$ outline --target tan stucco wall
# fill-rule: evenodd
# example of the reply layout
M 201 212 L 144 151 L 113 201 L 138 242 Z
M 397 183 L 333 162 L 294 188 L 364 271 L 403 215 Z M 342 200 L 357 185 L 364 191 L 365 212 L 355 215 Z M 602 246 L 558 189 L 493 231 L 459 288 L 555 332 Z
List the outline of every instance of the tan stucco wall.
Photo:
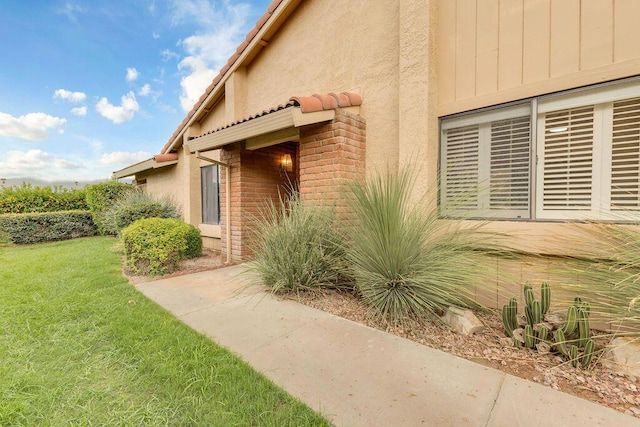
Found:
M 398 3 L 384 0 L 351 0 L 347 2 L 315 1 L 303 2 L 277 34 L 246 69 L 246 114 L 252 114 L 285 102 L 292 96 L 308 96 L 315 93 L 350 91 L 361 93 L 364 100 L 360 111 L 367 121 L 367 166 L 388 164 L 394 166 L 398 158 L 398 19 L 399 10 Z
M 640 26 L 637 21 L 640 14 L 640 0 L 512 0 L 508 1 L 490 0 L 448 0 L 439 2 L 438 29 L 439 115 L 444 115 L 633 75 L 640 73 Z

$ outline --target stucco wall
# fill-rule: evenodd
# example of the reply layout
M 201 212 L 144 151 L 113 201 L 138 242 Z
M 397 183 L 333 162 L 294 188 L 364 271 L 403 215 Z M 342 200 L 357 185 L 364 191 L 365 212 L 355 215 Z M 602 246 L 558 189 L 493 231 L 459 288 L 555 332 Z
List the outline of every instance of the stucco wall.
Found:
M 345 91 L 354 91 L 360 93 L 364 100 L 360 114 L 367 119 L 367 164 L 396 164 L 398 155 L 398 3 L 384 0 L 351 0 L 347 2 L 315 1 L 303 2 L 276 35 L 246 69 L 246 114 L 252 114 L 287 101 L 292 95 L 307 96 L 312 94 Z

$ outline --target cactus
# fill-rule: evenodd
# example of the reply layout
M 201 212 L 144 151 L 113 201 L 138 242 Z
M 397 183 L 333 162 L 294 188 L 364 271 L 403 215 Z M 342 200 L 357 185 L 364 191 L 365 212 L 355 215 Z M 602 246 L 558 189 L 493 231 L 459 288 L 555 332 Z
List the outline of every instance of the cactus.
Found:
M 587 313 L 584 310 L 580 309 L 577 314 L 577 320 L 579 336 L 578 341 L 578 347 L 584 347 L 589 339 L 590 335 L 590 325 Z
M 570 345 L 568 351 L 569 349 L 569 356 L 571 363 L 573 367 L 577 367 L 579 362 L 578 347 L 574 345 Z
M 525 304 L 530 307 L 532 306 L 534 299 L 534 295 L 532 287 L 528 284 L 524 285 L 524 290 Z
M 581 361 L 581 365 L 584 369 L 588 366 L 592 359 L 595 351 L 595 343 L 593 339 L 588 339 L 584 347 L 584 352 Z
M 569 351 L 566 344 L 566 339 L 564 333 L 562 329 L 559 329 L 555 331 L 554 336 L 555 342 L 555 346 L 558 351 L 565 356 L 569 356 Z
M 513 337 L 513 330 L 517 328 L 517 317 L 516 319 L 517 311 L 517 302 L 516 298 L 511 298 L 508 304 L 503 305 L 502 315 L 502 319 L 504 328 L 506 333 L 508 337 Z
M 536 336 L 531 325 L 526 325 L 525 328 L 524 338 L 525 340 L 525 347 L 528 348 L 534 348 L 534 347 L 536 343 Z
M 541 326 L 538 331 L 538 332 L 537 336 L 539 341 L 546 341 L 548 337 L 549 333 L 549 329 L 545 326 Z
M 537 324 L 541 322 L 542 320 L 542 314 L 540 301 L 536 300 L 534 300 L 532 304 L 531 309 L 532 314 L 533 324 Z
M 547 282 L 543 282 L 541 286 L 541 313 L 544 318 L 550 307 L 550 297 L 551 293 L 549 284 Z
M 577 309 L 575 305 L 573 305 L 568 308 L 567 312 L 566 321 L 565 325 L 563 329 L 564 334 L 568 336 L 572 334 L 575 330 L 577 325 Z

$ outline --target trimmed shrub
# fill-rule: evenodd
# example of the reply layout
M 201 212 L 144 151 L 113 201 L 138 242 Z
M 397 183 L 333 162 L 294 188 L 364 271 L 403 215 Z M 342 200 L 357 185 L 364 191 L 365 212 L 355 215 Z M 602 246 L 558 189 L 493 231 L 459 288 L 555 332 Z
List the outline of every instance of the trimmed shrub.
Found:
M 88 207 L 92 214 L 94 221 L 98 228 L 99 233 L 104 235 L 109 234 L 115 234 L 115 232 L 108 230 L 109 225 L 106 217 L 106 213 L 114 204 L 117 200 L 124 196 L 134 188 L 129 184 L 126 184 L 115 181 L 109 181 L 102 183 L 88 186 L 86 190 L 86 200 Z
M 0 188 L 0 214 L 12 214 L 42 212 L 68 211 L 75 210 L 87 210 L 86 193 L 85 189 L 69 189 L 62 187 L 42 187 L 34 186 L 25 183 L 21 186 L 17 186 Z
M 121 236 L 123 240 L 127 266 L 135 273 L 155 276 L 172 272 L 176 269 L 179 261 L 201 255 L 202 249 L 202 241 L 198 229 L 178 219 L 156 218 L 147 218 L 138 220 L 122 230 Z
M 180 212 L 177 206 L 168 198 L 160 198 L 149 195 L 137 189 L 125 194 L 114 203 L 113 206 L 105 211 L 105 229 L 108 234 L 118 234 L 120 231 L 139 219 L 148 218 L 180 218 Z
M 29 244 L 69 239 L 97 235 L 97 230 L 89 211 L 61 211 L 59 212 L 0 215 L 0 236 L 8 236 L 11 242 L 18 244 Z
M 259 216 L 253 220 L 252 262 L 248 264 L 249 270 L 257 273 L 263 283 L 274 292 L 294 292 L 314 290 L 325 288 L 340 288 L 352 285 L 346 274 L 342 235 L 339 231 L 333 210 L 325 207 L 307 205 L 301 201 L 298 193 L 294 192 L 288 200 L 281 199 L 278 205 L 272 202 L 268 203 Z

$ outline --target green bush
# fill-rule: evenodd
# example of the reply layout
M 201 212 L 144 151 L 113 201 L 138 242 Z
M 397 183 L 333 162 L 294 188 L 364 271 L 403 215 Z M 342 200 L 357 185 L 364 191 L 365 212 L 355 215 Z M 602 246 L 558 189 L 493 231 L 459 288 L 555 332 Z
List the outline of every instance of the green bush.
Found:
M 115 201 L 111 208 L 107 209 L 104 214 L 105 222 L 105 229 L 108 234 L 116 234 L 137 220 L 145 218 L 180 218 L 180 211 L 170 199 L 151 196 L 139 190 L 134 190 L 125 194 L 120 198 Z
M 59 211 L 61 212 L 14 214 L 0 215 L 0 236 L 7 236 L 14 244 L 28 244 L 69 239 L 96 235 L 97 231 L 90 212 L 86 211 Z
M 421 203 L 410 202 L 413 176 L 409 169 L 394 174 L 390 172 L 373 175 L 364 182 L 353 183 L 350 188 L 350 205 L 355 215 L 355 222 L 351 230 L 348 254 L 358 290 L 361 294 L 364 303 L 371 307 L 380 317 L 394 321 L 402 320 L 410 316 L 436 318 L 450 305 L 472 308 L 480 307 L 474 300 L 474 285 L 491 284 L 486 267 L 489 263 L 483 256 L 482 247 L 489 244 L 491 235 L 480 233 L 477 227 L 462 229 L 446 221 L 439 219 L 437 209 L 430 210 Z
M 104 235 L 109 234 L 115 234 L 114 230 L 109 230 L 109 225 L 106 213 L 114 204 L 117 200 L 124 196 L 134 188 L 129 184 L 126 184 L 115 181 L 109 181 L 102 183 L 88 186 L 86 190 L 86 202 L 100 233 Z
M 252 262 L 248 264 L 249 270 L 256 272 L 263 283 L 270 287 L 273 292 L 295 292 L 313 290 L 324 288 L 341 288 L 352 283 L 347 279 L 342 234 L 339 232 L 333 211 L 327 208 L 307 205 L 301 201 L 298 193 L 294 192 L 288 200 L 281 199 L 278 205 L 270 202 L 253 223 L 253 237 L 251 247 L 254 254 Z
M 121 231 L 126 259 L 126 265 L 136 274 L 160 275 L 173 272 L 181 260 L 195 257 L 200 255 L 202 251 L 202 242 L 199 230 L 192 226 L 178 219 L 156 218 L 139 219 Z
M 21 186 L 17 186 L 0 188 L 0 214 L 9 214 L 79 210 L 87 210 L 86 193 L 85 189 L 69 189 L 62 187 L 42 187 L 34 186 L 25 183 Z

